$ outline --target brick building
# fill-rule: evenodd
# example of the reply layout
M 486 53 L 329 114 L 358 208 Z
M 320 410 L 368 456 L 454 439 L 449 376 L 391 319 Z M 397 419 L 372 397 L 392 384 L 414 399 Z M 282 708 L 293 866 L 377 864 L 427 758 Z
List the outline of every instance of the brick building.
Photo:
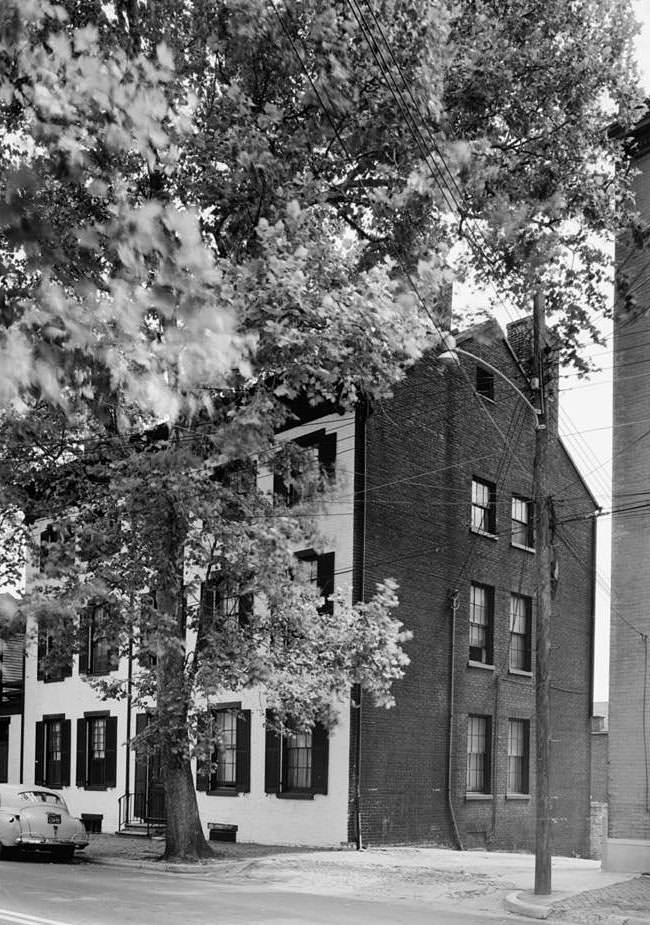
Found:
M 438 361 L 424 358 L 408 374 L 391 399 L 375 407 L 366 422 L 364 473 L 365 543 L 357 561 L 358 579 L 367 594 L 382 576 L 392 575 L 400 585 L 400 617 L 413 634 L 407 676 L 395 686 L 397 708 L 386 712 L 362 703 L 358 742 L 353 743 L 353 776 L 360 770 L 358 794 L 354 786 L 352 817 L 367 844 L 423 842 L 528 850 L 534 846 L 535 662 L 535 563 L 531 505 L 535 418 L 512 386 L 481 365 L 481 358 L 496 367 L 523 391 L 527 390 L 523 368 L 530 356 L 529 327 L 525 321 L 510 326 L 508 343 L 495 323 L 488 323 L 458 339 L 459 346 L 478 357 L 477 363 L 462 355 L 460 368 L 443 369 Z M 594 500 L 557 436 L 555 421 L 551 421 L 550 488 L 554 497 L 556 581 L 552 626 L 552 738 L 553 852 L 559 854 L 589 854 L 589 813 L 590 722 L 594 596 Z
M 368 844 L 430 842 L 530 850 L 534 831 L 534 542 L 531 507 L 534 418 L 513 387 L 491 372 L 491 364 L 525 391 L 524 365 L 530 352 L 529 326 L 525 322 L 510 327 L 510 344 L 496 324 L 488 323 L 458 338 L 458 344 L 479 359 L 462 358 L 462 368 L 445 368 L 434 356 L 421 360 L 397 388 L 393 398 L 351 415 L 316 409 L 278 437 L 312 449 L 336 476 L 337 489 L 323 509 L 320 529 L 328 544 L 321 556 L 311 555 L 314 578 L 324 592 L 347 586 L 354 600 L 372 595 L 376 581 L 392 576 L 400 582 L 400 618 L 413 633 L 407 677 L 395 687 L 397 705 L 392 711 L 376 710 L 356 691 L 340 708 L 340 723 L 325 736 L 322 729 L 299 742 L 305 760 L 303 780 L 291 780 L 288 753 L 297 743 L 278 740 L 266 730 L 263 690 L 224 693 L 208 705 L 223 730 L 223 744 L 214 768 L 195 767 L 199 811 L 207 833 L 236 827 L 238 840 L 324 846 L 359 839 Z M 27 652 L 23 722 L 24 736 L 9 743 L 24 781 L 60 787 L 74 810 L 109 832 L 128 819 L 164 815 L 156 762 L 133 752 L 128 738 L 140 730 L 147 717 L 124 701 L 101 700 L 87 680 L 116 671 L 127 676 L 127 659 L 112 663 L 91 632 L 87 650 L 71 657 L 65 672 L 55 676 L 40 671 L 37 627 L 31 627 Z M 557 591 L 552 625 L 554 852 L 588 854 L 591 675 L 593 627 L 593 519 L 574 519 L 594 512 L 594 501 L 556 436 L 550 451 L 556 523 Z M 270 493 L 276 490 L 273 472 L 259 471 L 260 488 Z
M 607 869 L 639 871 L 650 870 L 650 684 L 647 637 L 650 632 L 650 571 L 647 564 L 650 553 L 650 511 L 647 504 L 650 481 L 650 444 L 648 422 L 650 407 L 650 358 L 649 339 L 650 277 L 647 249 L 632 250 L 625 242 L 618 242 L 616 257 L 618 271 L 626 274 L 639 307 L 631 313 L 620 301 L 616 306 L 614 324 L 614 389 L 613 494 L 609 720 L 609 773 L 608 782 L 609 826 L 606 863 Z M 638 209 L 647 222 L 650 218 L 650 115 L 638 124 L 633 141 L 639 175 L 634 179 Z

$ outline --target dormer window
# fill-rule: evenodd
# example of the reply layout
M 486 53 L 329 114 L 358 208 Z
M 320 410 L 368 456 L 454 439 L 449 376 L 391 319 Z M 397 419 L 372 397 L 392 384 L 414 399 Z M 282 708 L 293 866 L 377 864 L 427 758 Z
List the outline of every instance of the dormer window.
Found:
M 476 370 L 476 392 L 482 397 L 494 401 L 495 397 L 494 386 L 494 373 L 484 367 L 477 365 Z

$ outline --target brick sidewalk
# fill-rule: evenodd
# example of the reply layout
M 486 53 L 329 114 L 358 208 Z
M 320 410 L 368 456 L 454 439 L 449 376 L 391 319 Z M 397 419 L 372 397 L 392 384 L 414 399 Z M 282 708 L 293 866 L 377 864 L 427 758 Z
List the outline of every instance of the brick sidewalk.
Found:
M 551 915 L 552 919 L 559 919 L 587 925 L 597 925 L 614 917 L 631 918 L 646 918 L 650 924 L 650 876 L 645 875 L 635 879 L 579 894 L 553 906 Z

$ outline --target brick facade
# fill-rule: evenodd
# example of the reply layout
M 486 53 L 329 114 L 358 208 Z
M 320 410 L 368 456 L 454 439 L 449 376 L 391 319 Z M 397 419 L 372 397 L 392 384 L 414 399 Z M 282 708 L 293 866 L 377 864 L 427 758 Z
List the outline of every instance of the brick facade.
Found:
M 476 364 L 463 355 L 460 369 L 426 359 L 412 369 L 390 400 L 375 405 L 366 423 L 364 593 L 371 594 L 376 582 L 390 575 L 400 585 L 400 618 L 414 634 L 408 649 L 412 664 L 395 690 L 398 705 L 388 712 L 364 703 L 361 715 L 361 828 L 363 841 L 369 844 L 423 842 L 454 845 L 457 841 L 447 791 L 449 766 L 452 805 L 462 845 L 529 851 L 534 842 L 534 654 L 530 674 L 509 670 L 510 594 L 535 597 L 534 553 L 511 545 L 511 498 L 531 498 L 534 439 L 534 416 L 512 387 L 495 376 L 494 402 L 475 393 Z M 559 441 L 553 438 L 550 453 L 551 484 L 555 500 L 559 573 L 552 625 L 553 795 L 553 852 L 588 854 L 591 673 L 592 668 L 594 531 L 591 518 L 561 524 L 574 516 L 593 513 L 594 503 Z M 494 622 L 492 666 L 469 664 L 469 599 L 471 582 L 494 587 Z M 490 794 L 466 794 L 468 715 L 489 717 L 492 733 Z M 530 734 L 529 795 L 506 795 L 508 721 L 527 720 Z M 461 346 L 500 369 L 523 391 L 527 384 L 513 352 L 492 323 Z M 496 535 L 482 535 L 469 529 L 472 478 L 496 485 Z M 450 724 L 451 663 L 454 667 L 453 719 Z M 456 607 L 454 639 L 451 632 L 454 602 Z
M 608 866 L 614 869 L 647 870 L 650 865 L 650 806 L 648 800 L 650 781 L 650 752 L 648 746 L 650 711 L 644 689 L 650 683 L 646 634 L 650 634 L 650 612 L 647 607 L 650 594 L 650 511 L 642 505 L 647 501 L 650 479 L 650 441 L 648 419 L 650 415 L 650 362 L 648 309 L 650 305 L 650 276 L 647 250 L 631 251 L 620 241 L 617 250 L 617 267 L 628 274 L 640 311 L 631 316 L 620 303 L 616 308 L 614 330 L 614 379 L 613 510 L 613 521 L 609 720 L 609 823 Z M 638 208 L 646 220 L 650 219 L 650 116 L 640 126 L 640 148 L 636 166 L 640 172 L 635 181 Z M 632 512 L 623 510 L 636 505 L 642 507 Z

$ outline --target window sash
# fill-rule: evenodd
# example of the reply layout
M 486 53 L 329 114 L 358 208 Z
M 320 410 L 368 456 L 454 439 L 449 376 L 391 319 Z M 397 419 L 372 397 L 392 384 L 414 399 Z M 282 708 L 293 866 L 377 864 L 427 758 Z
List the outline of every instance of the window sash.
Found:
M 467 736 L 467 757 L 466 790 L 471 793 L 489 793 L 490 765 L 490 730 L 488 717 L 470 715 L 468 719 Z
M 312 785 L 312 732 L 305 732 L 286 736 L 285 749 L 286 760 L 285 765 L 285 772 L 284 789 L 290 791 L 310 790 Z
M 531 504 L 529 500 L 515 496 L 512 499 L 511 522 L 511 542 L 517 545 L 524 546 L 528 548 L 532 548 L 534 544 L 534 539 Z
M 489 484 L 473 479 L 472 486 L 471 525 L 473 529 L 479 530 L 483 532 L 491 533 L 495 533 L 495 495 L 494 488 Z
M 215 731 L 216 737 L 212 757 L 212 762 L 214 769 L 211 775 L 211 789 L 218 789 L 224 787 L 235 787 L 237 782 L 236 774 L 237 768 L 237 715 L 235 710 L 219 710 L 214 713 Z
M 471 660 L 487 663 L 490 656 L 490 642 L 492 618 L 492 596 L 489 587 L 471 583 L 470 588 L 469 648 Z
M 524 720 L 510 720 L 508 726 L 507 784 L 507 791 L 511 793 L 528 793 L 528 766 L 529 746 L 528 723 Z
M 531 663 L 531 613 L 532 609 L 530 598 L 515 594 L 511 594 L 510 609 L 510 628 L 509 667 L 519 670 L 529 671 Z

